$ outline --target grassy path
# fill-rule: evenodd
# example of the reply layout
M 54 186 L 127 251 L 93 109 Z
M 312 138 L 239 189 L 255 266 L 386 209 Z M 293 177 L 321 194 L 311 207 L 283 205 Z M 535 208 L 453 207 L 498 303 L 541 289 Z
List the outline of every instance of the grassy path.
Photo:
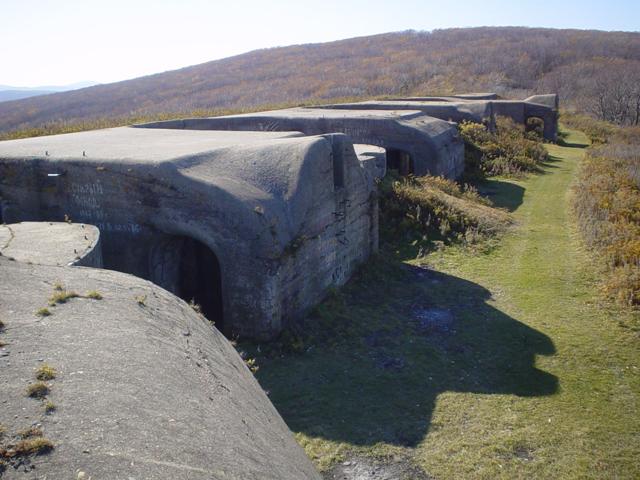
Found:
M 627 319 L 598 306 L 594 301 L 593 270 L 589 268 L 589 259 L 580 249 L 569 212 L 569 188 L 584 149 L 550 146 L 552 161 L 542 174 L 519 184 L 525 189 L 522 204 L 513 212 L 519 225 L 491 255 L 474 256 L 453 251 L 440 257 L 438 263 L 442 270 L 480 284 L 494 293 L 491 305 L 548 337 L 554 343 L 554 355 L 536 357 L 536 367 L 558 378 L 558 391 L 552 395 L 527 398 L 463 398 L 472 413 L 474 427 L 491 425 L 481 449 L 460 449 L 451 455 L 451 447 L 467 441 L 454 438 L 465 433 L 462 425 L 428 436 L 421 449 L 420 456 L 427 471 L 442 472 L 447 478 L 456 478 L 461 472 L 456 464 L 457 457 L 465 475 L 481 477 L 530 478 L 638 478 L 640 474 L 640 362 L 637 338 L 621 326 Z M 442 415 L 444 423 L 462 407 L 453 399 L 434 411 L 435 422 Z M 514 455 L 496 456 L 490 461 L 492 451 L 512 444 Z M 587 139 L 574 132 L 567 141 L 577 144 L 584 143 Z M 506 204 L 518 203 L 512 198 L 501 198 L 499 187 L 497 201 Z M 447 456 L 452 463 L 449 467 L 441 468 Z
M 402 262 L 392 255 L 383 256 L 333 298 L 324 303 L 312 318 L 316 332 L 313 341 L 293 340 L 292 351 L 252 351 L 261 367 L 258 378 L 306 451 L 321 469 L 354 456 L 373 456 L 389 462 L 411 462 L 438 479 L 479 478 L 640 478 L 640 365 L 638 336 L 624 326 L 631 318 L 597 305 L 593 271 L 574 231 L 569 210 L 569 188 L 585 150 L 577 147 L 549 146 L 552 160 L 542 173 L 521 182 L 493 180 L 487 184 L 497 203 L 511 209 L 518 224 L 490 253 L 476 253 L 449 247 L 418 261 Z M 575 132 L 567 140 L 577 145 L 586 139 Z

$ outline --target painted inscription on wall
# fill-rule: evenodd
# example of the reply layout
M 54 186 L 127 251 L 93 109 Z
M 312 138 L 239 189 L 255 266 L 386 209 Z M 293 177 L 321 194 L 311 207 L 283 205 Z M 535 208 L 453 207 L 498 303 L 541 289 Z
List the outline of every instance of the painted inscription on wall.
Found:
M 116 223 L 107 221 L 108 217 L 103 209 L 103 203 L 105 195 L 105 189 L 99 180 L 94 182 L 82 183 L 75 183 L 71 185 L 71 199 L 83 221 L 96 225 L 101 231 L 134 234 L 139 234 L 142 230 L 142 226 L 136 223 L 129 222 L 123 223 Z

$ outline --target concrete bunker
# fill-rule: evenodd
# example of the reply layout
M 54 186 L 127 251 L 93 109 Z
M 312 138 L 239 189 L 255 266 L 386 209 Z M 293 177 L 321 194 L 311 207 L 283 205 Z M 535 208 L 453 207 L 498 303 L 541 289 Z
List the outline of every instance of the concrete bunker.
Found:
M 367 110 L 406 111 L 419 111 L 427 116 L 457 123 L 467 121 L 486 124 L 492 131 L 495 127 L 496 116 L 502 116 L 510 118 L 515 122 L 526 127 L 529 118 L 539 118 L 543 123 L 542 134 L 543 138 L 549 141 L 557 140 L 559 103 L 558 94 L 535 95 L 524 100 L 509 100 L 499 99 L 496 94 L 482 93 L 480 94 L 467 94 L 444 97 L 407 97 L 388 100 L 382 100 L 337 104 L 317 107 L 321 109 Z
M 372 161 L 360 163 L 350 138 L 343 134 L 311 136 L 288 132 L 166 130 L 125 127 L 64 135 L 0 142 L 0 191 L 5 221 L 63 221 L 65 216 L 77 223 L 94 224 L 100 229 L 104 267 L 148 279 L 190 302 L 192 298 L 225 334 L 269 340 L 323 299 L 329 289 L 343 284 L 377 247 L 377 202 Z
M 409 154 L 411 167 L 406 169 L 417 175 L 432 174 L 456 179 L 462 174 L 464 167 L 464 145 L 458 134 L 457 128 L 453 123 L 427 115 L 418 108 L 410 108 L 410 105 L 400 109 L 387 108 L 381 109 L 364 107 L 359 109 L 357 104 L 352 108 L 295 108 L 238 115 L 204 118 L 191 118 L 158 122 L 136 125 L 137 128 L 151 128 L 197 130 L 254 131 L 297 131 L 309 135 L 319 135 L 339 132 L 349 136 L 354 143 L 375 145 L 390 151 L 393 156 L 395 151 L 403 151 Z
M 494 120 L 490 101 L 482 100 L 469 101 L 456 98 L 435 98 L 426 100 L 418 98 L 417 99 L 384 100 L 337 104 L 317 107 L 327 109 L 366 110 L 390 111 L 394 110 L 401 111 L 420 111 L 425 115 L 449 122 L 459 123 L 466 121 L 485 124 L 490 128 L 494 127 Z

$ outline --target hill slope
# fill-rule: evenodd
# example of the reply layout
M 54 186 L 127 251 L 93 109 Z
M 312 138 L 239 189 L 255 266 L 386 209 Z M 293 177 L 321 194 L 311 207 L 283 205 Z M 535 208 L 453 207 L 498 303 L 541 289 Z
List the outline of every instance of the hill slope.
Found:
M 50 91 L 38 90 L 0 90 L 0 102 L 10 101 L 23 99 L 52 93 L 54 93 Z
M 177 115 L 196 110 L 255 108 L 259 106 L 284 102 L 323 101 L 337 98 L 462 91 L 495 91 L 506 96 L 523 95 L 532 91 L 553 89 L 562 93 L 571 92 L 577 99 L 586 87 L 571 72 L 606 69 L 607 62 L 617 61 L 626 64 L 640 65 L 640 33 L 633 33 L 500 27 L 392 33 L 319 44 L 300 45 L 255 51 L 237 56 L 127 81 L 0 104 L 0 132 L 64 121 L 75 122 L 169 113 Z

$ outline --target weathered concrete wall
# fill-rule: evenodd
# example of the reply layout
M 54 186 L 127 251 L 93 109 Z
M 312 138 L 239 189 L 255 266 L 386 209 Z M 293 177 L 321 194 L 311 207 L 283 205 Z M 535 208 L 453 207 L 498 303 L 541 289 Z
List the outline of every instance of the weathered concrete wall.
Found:
M 452 98 L 468 100 L 496 100 L 500 97 L 495 93 L 488 92 L 486 93 L 474 93 L 460 94 L 452 95 Z
M 354 110 L 307 108 L 290 109 L 220 117 L 187 119 L 148 123 L 136 127 L 151 128 L 196 130 L 273 131 L 299 131 L 309 135 L 315 135 L 338 132 L 348 135 L 354 143 L 375 145 L 390 150 L 406 152 L 411 158 L 412 166 L 407 173 L 440 175 L 450 178 L 457 178 L 462 174 L 464 167 L 464 145 L 458 134 L 456 126 L 448 122 L 424 115 L 421 111 L 403 110 L 397 111 Z
M 70 224 L 66 222 L 25 222 L 16 224 L 0 225 L 0 255 L 19 262 L 49 265 L 73 265 L 99 268 L 103 266 L 99 231 L 95 226 L 80 224 Z
M 18 440 L 18 432 L 38 425 L 54 449 L 45 455 L 11 457 L 2 479 L 42 478 L 57 479 L 146 479 L 321 480 L 318 474 L 237 352 L 221 334 L 184 302 L 168 292 L 144 280 L 118 272 L 85 268 L 30 265 L 0 257 L 0 317 L 5 322 L 0 337 L 3 343 L 0 349 L 0 397 L 2 425 L 7 428 L 0 440 L 0 449 L 10 449 Z M 50 382 L 47 398 L 56 409 L 45 415 L 42 401 L 26 396 L 26 387 L 35 380 L 35 370 L 46 362 L 58 372 Z M 82 295 L 91 290 L 99 292 L 103 299 L 75 298 L 49 309 L 52 315 L 40 318 L 34 313 L 46 304 L 57 283 Z
M 559 96 L 556 94 L 543 94 L 539 95 L 535 95 L 523 100 L 527 103 L 531 103 L 536 104 L 543 105 L 555 110 L 559 110 Z
M 427 115 L 444 120 L 456 122 L 468 121 L 487 124 L 492 130 L 495 126 L 495 116 L 507 116 L 520 125 L 526 125 L 528 119 L 534 117 L 539 118 L 544 121 L 544 138 L 550 141 L 557 141 L 559 103 L 558 94 L 535 95 L 524 100 L 500 100 L 496 94 L 484 93 L 436 97 L 406 97 L 383 101 L 372 101 L 329 105 L 323 108 L 357 110 L 392 110 L 397 111 L 412 110 L 418 110 Z
M 365 171 L 367 171 L 373 181 L 381 179 L 386 175 L 387 169 L 387 162 L 385 149 L 374 145 L 356 144 L 354 146 L 356 154 Z
M 334 104 L 317 108 L 372 110 L 393 110 L 397 111 L 410 110 L 415 110 L 420 111 L 426 115 L 443 120 L 458 123 L 465 121 L 487 124 L 492 127 L 493 125 L 493 114 L 490 101 L 452 101 L 449 99 L 443 99 L 440 101 L 426 101 L 392 100 L 359 102 L 353 103 Z
M 546 140 L 553 141 L 557 141 L 558 123 L 559 116 L 557 109 L 550 108 L 549 106 L 525 101 L 500 100 L 498 101 L 492 101 L 492 107 L 495 116 L 503 116 L 511 118 L 515 122 L 522 125 L 526 125 L 528 119 L 535 117 L 544 121 L 544 129 L 543 136 Z
M 343 135 L 304 137 L 270 133 L 189 131 L 123 128 L 66 135 L 0 142 L 0 195 L 3 199 L 3 218 L 8 222 L 31 220 L 61 221 L 67 214 L 73 221 L 96 224 L 102 232 L 104 266 L 148 279 L 184 297 L 184 271 L 182 267 L 189 249 L 202 246 L 215 255 L 219 280 L 208 278 L 208 273 L 199 271 L 189 284 L 211 281 L 211 288 L 220 288 L 220 318 L 213 318 L 225 333 L 265 339 L 276 335 L 286 323 L 299 318 L 323 296 L 329 287 L 343 284 L 363 260 L 377 248 L 377 199 L 349 139 Z
M 542 119 L 544 122 L 544 129 L 543 136 L 546 140 L 553 141 L 557 140 L 558 131 L 559 109 L 559 96 L 556 94 L 546 94 L 544 95 L 536 95 L 525 99 L 525 121 L 530 118 L 535 117 Z

